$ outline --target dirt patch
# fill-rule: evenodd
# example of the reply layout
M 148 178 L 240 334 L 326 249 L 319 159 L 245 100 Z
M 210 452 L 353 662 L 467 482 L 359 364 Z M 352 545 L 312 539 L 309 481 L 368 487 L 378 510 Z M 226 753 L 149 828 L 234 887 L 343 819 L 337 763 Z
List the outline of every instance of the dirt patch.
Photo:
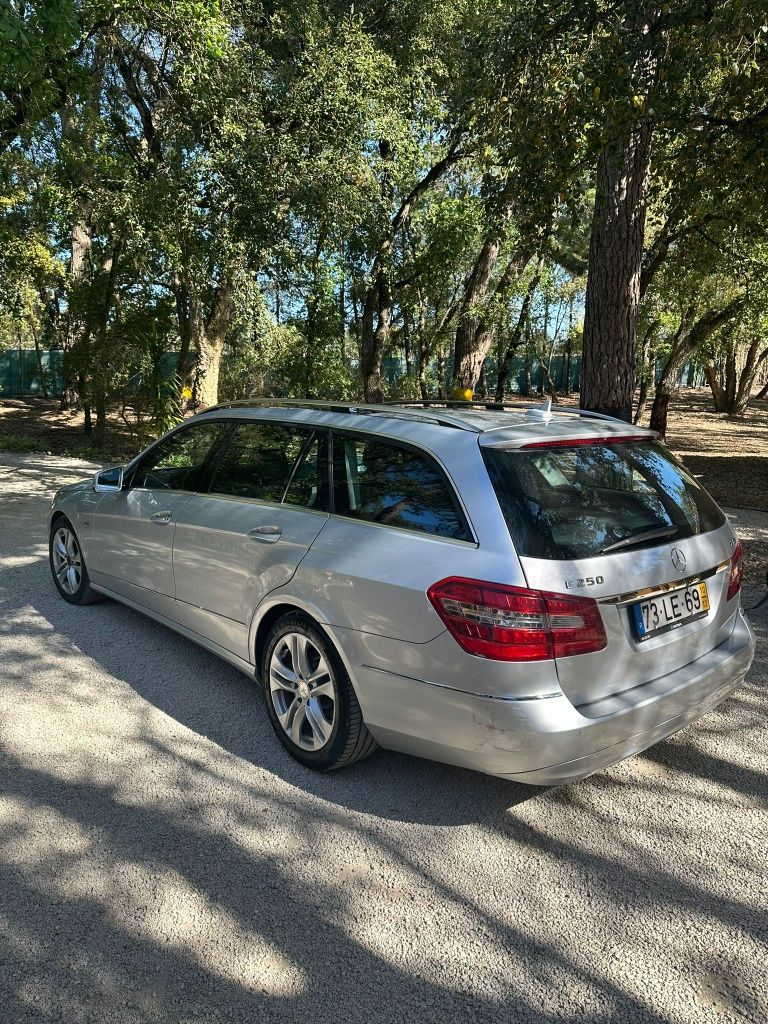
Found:
M 719 503 L 768 510 L 768 401 L 754 402 L 743 417 L 731 417 L 713 412 L 709 389 L 687 391 L 676 398 L 670 412 L 666 443 L 686 464 Z
M 79 456 L 99 463 L 127 461 L 141 449 L 142 445 L 116 416 L 110 418 L 104 440 L 98 444 L 93 436 L 84 433 L 84 416 L 82 411 L 61 410 L 59 401 L 53 398 L 0 399 L 0 450 L 4 448 L 21 451 L 47 452 L 54 455 Z

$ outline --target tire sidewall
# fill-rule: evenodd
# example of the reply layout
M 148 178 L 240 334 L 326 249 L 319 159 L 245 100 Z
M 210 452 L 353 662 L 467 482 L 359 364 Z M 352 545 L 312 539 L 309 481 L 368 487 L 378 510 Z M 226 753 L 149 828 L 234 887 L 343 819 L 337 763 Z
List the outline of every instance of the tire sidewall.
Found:
M 80 604 L 90 588 L 89 579 L 82 548 L 79 538 L 68 519 L 60 515 L 51 525 L 49 536 L 49 566 L 54 583 L 60 596 L 67 602 L 75 605 Z M 53 546 L 55 533 L 62 527 L 68 529 L 75 538 L 80 553 L 81 563 L 81 576 L 79 588 L 72 594 L 65 591 L 58 580 L 54 569 Z
M 261 675 L 265 700 L 269 717 L 275 731 L 283 746 L 300 762 L 310 767 L 320 769 L 333 767 L 344 750 L 347 740 L 349 725 L 349 682 L 348 675 L 333 645 L 323 632 L 301 613 L 291 613 L 278 620 L 268 634 L 261 666 Z M 269 666 L 276 646 L 285 635 L 295 632 L 305 635 L 321 651 L 331 670 L 336 702 L 336 715 L 330 739 L 324 747 L 317 751 L 305 750 L 293 743 L 278 720 L 272 699 L 269 680 Z

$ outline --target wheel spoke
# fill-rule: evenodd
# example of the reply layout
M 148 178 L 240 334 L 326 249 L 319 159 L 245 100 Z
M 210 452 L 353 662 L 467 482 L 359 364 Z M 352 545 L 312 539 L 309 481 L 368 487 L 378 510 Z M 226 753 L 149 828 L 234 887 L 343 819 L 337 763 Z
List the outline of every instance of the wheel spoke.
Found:
M 69 567 L 65 561 L 62 561 L 55 569 L 56 575 L 61 582 L 66 575 Z
M 330 678 L 330 672 L 324 658 L 321 657 L 318 665 L 314 671 L 308 676 L 307 681 L 311 685 L 316 686 Z
M 54 544 L 56 551 L 61 558 L 66 559 L 67 555 L 66 545 L 62 537 L 62 531 L 59 531 L 56 535 Z
M 297 700 L 293 702 L 297 709 L 294 713 L 288 730 L 290 738 L 298 745 L 302 745 L 301 730 L 306 718 L 306 707 Z
M 297 680 L 295 676 L 278 658 L 274 657 L 270 669 L 270 680 L 274 684 L 273 689 L 276 687 L 295 694 L 297 686 Z
M 309 641 L 303 635 L 294 633 L 290 638 L 290 647 L 293 669 L 299 679 L 307 680 L 311 672 L 309 667 L 308 654 Z
M 315 741 L 315 745 L 319 747 L 326 743 L 330 735 L 332 728 L 332 723 L 325 718 L 322 708 L 316 700 L 310 700 L 305 711 L 306 718 L 314 735 Z
M 327 697 L 335 701 L 335 691 L 330 677 L 328 677 L 325 682 L 322 682 L 314 686 L 312 690 L 312 697 L 317 698 L 323 696 Z
M 66 532 L 65 537 L 66 538 L 65 542 L 66 550 L 67 554 L 71 557 L 75 557 L 77 550 L 75 542 L 74 537 L 70 532 Z
M 67 571 L 67 581 L 69 585 L 70 592 L 73 593 L 78 589 L 79 581 L 77 573 L 74 567 L 70 566 Z
M 297 709 L 299 705 L 298 699 L 294 699 L 289 702 L 282 693 L 278 692 L 278 695 L 280 703 L 275 702 L 275 708 L 278 719 L 286 732 L 290 732 L 291 725 Z M 273 697 L 275 696 L 273 691 Z

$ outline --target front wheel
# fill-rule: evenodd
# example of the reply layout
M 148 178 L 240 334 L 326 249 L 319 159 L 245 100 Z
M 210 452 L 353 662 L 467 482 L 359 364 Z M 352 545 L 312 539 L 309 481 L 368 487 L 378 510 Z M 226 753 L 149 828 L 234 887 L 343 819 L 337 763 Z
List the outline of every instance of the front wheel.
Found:
M 322 770 L 339 768 L 366 757 L 377 749 L 377 744 L 365 725 L 357 698 L 346 670 L 332 645 L 311 619 L 300 613 L 291 613 L 278 620 L 268 634 L 262 666 L 262 677 L 269 716 L 278 738 L 296 759 L 307 766 Z
M 89 578 L 82 551 L 77 537 L 69 521 L 62 517 L 55 520 L 51 527 L 49 543 L 49 556 L 52 575 L 56 586 L 61 596 L 70 603 L 80 605 L 90 604 L 101 599 L 101 595 L 90 586 Z

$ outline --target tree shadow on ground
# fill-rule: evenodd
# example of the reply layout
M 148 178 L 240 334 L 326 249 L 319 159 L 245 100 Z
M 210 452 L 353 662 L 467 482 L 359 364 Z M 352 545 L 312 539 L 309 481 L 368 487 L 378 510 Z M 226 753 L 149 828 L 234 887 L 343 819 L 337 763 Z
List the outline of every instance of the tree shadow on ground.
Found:
M 237 1021 L 464 1022 L 666 1022 L 680 1017 L 658 1010 L 659 992 L 636 986 L 648 958 L 670 956 L 665 983 L 691 968 L 680 952 L 699 949 L 664 929 L 676 919 L 716 925 L 724 942 L 745 934 L 754 945 L 765 939 L 766 921 L 758 903 L 719 891 L 714 876 L 671 862 L 665 851 L 697 840 L 700 824 L 651 813 L 695 798 L 682 787 L 690 778 L 713 781 L 733 796 L 765 796 L 765 774 L 695 747 L 661 744 L 643 759 L 665 769 L 664 796 L 637 819 L 636 791 L 660 792 L 658 779 L 637 780 L 629 771 L 605 773 L 586 785 L 543 791 L 387 752 L 346 772 L 319 776 L 292 761 L 271 732 L 256 683 L 166 628 L 112 601 L 81 609 L 62 602 L 50 581 L 41 532 L 35 528 L 1 568 L 0 605 L 5 700 L 13 715 L 41 706 L 50 725 L 71 720 L 73 706 L 93 715 L 84 738 L 74 737 L 67 755 L 48 763 L 19 751 L 10 731 L 0 734 L 3 812 L 0 842 L 0 1022 L 226 1023 Z M 760 993 L 734 996 L 743 1019 L 762 1019 Z M 651 917 L 670 954 L 633 929 Z M 103 725 L 96 715 L 104 705 L 122 710 L 125 717 Z M 718 957 L 700 954 L 702 972 L 720 978 Z M 39 698 L 40 677 L 60 682 Z M 613 942 L 629 972 L 614 970 Z M 470 849 L 455 845 L 467 833 Z

